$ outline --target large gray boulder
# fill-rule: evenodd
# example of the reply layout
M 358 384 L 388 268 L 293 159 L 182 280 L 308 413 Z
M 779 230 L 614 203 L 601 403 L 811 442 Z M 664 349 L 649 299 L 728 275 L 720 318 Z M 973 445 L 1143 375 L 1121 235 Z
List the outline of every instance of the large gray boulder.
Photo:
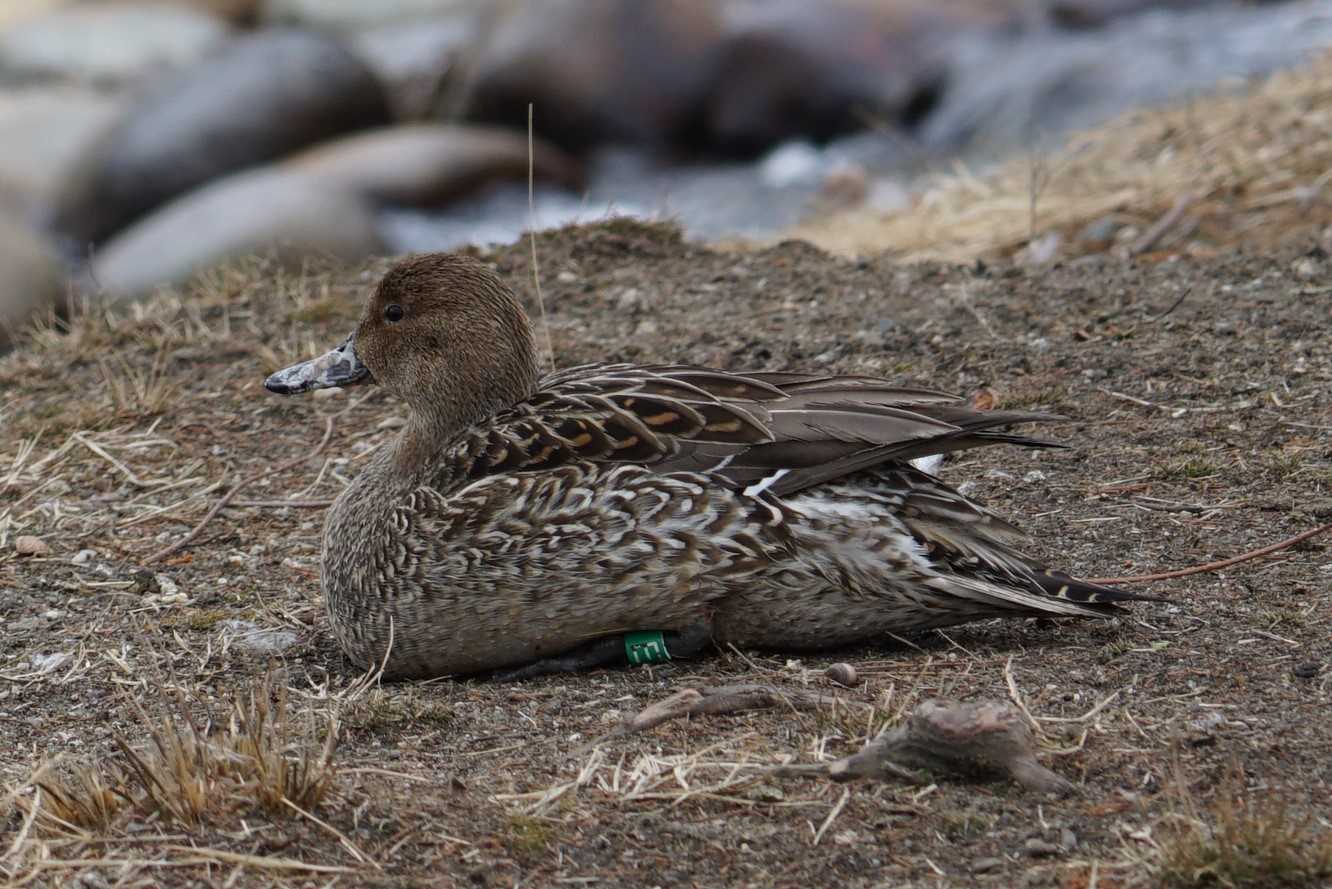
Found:
M 295 150 L 346 132 L 386 124 L 390 115 L 382 88 L 366 66 L 335 38 L 304 31 L 277 29 L 234 41 L 223 52 L 143 98 L 84 158 L 81 172 L 58 199 L 53 226 L 78 248 L 98 243 L 163 202 L 223 175 L 270 161 Z
M 429 207 L 441 205 L 498 180 L 525 180 L 528 172 L 528 141 L 525 133 L 489 127 L 440 124 L 417 124 L 367 131 L 311 148 L 288 159 L 283 166 L 379 203 Z M 537 139 L 532 152 L 534 178 L 574 187 L 581 185 L 581 164 L 557 149 Z
M 0 80 L 35 80 L 86 81 L 112 85 L 130 83 L 160 71 L 180 69 L 194 63 L 219 46 L 232 33 L 228 24 L 198 9 L 155 3 L 74 5 L 16 22 L 0 31 Z
M 267 167 L 235 174 L 175 200 L 120 233 L 95 254 L 89 271 L 92 284 L 104 298 L 113 303 L 145 296 L 160 286 L 179 284 L 203 270 L 232 258 L 257 254 L 273 255 L 285 265 L 296 267 L 311 258 L 359 261 L 384 252 L 369 203 L 354 194 L 332 187 L 325 181 L 285 169 Z
M 0 208 L 0 353 L 12 347 L 18 334 L 37 316 L 62 308 L 66 292 L 66 283 L 60 262 L 51 248 L 40 236 L 21 221 Z
M 485 45 L 478 50 L 464 107 L 464 119 L 525 130 L 529 103 L 535 104 L 535 130 L 562 147 L 577 151 L 610 141 L 662 146 L 685 140 L 703 97 L 712 82 L 712 60 L 722 26 L 715 4 L 709 0 L 545 0 L 539 3 L 515 4 L 515 9 L 495 24 Z
M 17 198 L 26 209 L 37 211 L 48 206 L 72 175 L 80 157 L 113 123 L 123 110 L 124 102 L 103 92 L 71 86 L 42 86 L 0 93 L 0 188 Z

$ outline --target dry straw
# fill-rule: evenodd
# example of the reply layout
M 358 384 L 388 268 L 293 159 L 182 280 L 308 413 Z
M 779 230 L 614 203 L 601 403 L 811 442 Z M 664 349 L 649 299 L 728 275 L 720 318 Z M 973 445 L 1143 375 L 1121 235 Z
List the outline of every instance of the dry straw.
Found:
M 900 259 L 969 262 L 977 258 L 1012 255 L 1036 237 L 1057 231 L 1062 237 L 1062 254 L 1103 250 L 1105 245 L 1079 244 L 1078 234 L 1087 224 L 1109 218 L 1122 225 L 1121 252 L 1144 253 L 1170 246 L 1175 251 L 1207 256 L 1240 244 L 1266 248 L 1332 223 L 1332 53 L 1328 52 L 1299 69 L 1277 74 L 1247 90 L 1130 114 L 1095 130 L 1072 137 L 1061 153 L 1044 158 L 1018 157 L 982 178 L 961 167 L 937 178 L 904 210 L 885 214 L 860 208 L 812 221 L 789 233 L 840 254 L 862 254 L 889 250 Z M 1040 193 L 1033 192 L 1033 170 L 1040 166 Z

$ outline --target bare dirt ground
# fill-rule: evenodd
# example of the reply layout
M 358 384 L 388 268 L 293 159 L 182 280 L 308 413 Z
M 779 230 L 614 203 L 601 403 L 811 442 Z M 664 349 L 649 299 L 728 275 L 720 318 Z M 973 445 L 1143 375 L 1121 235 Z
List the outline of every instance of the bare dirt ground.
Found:
M 82 316 L 69 334 L 40 333 L 0 365 L 0 881 L 29 886 L 950 886 L 1327 885 L 1332 781 L 1332 535 L 1254 562 L 1149 586 L 1170 603 L 1142 603 L 1112 622 L 990 622 L 820 657 L 723 650 L 700 660 L 503 685 L 467 680 L 360 687 L 327 633 L 315 568 L 322 508 L 393 431 L 402 408 L 372 388 L 304 400 L 268 396 L 263 376 L 346 336 L 374 270 L 292 276 L 253 263 L 217 273 L 122 317 Z M 943 475 L 1024 526 L 1037 553 L 1086 577 L 1148 573 L 1232 556 L 1328 522 L 1332 514 L 1332 265 L 1311 236 L 1270 253 L 1141 263 L 1098 257 L 1038 269 L 847 261 L 794 242 L 742 255 L 680 243 L 670 230 L 620 222 L 541 236 L 541 278 L 558 362 L 683 360 L 729 368 L 800 368 L 873 374 L 1071 417 L 1048 431 L 1073 449 L 1037 453 L 995 448 L 946 463 Z M 765 776 L 761 767 L 843 757 L 926 699 L 1009 700 L 1008 676 L 1042 732 L 1043 762 L 1077 786 L 1060 800 L 998 781 L 832 783 Z M 603 739 L 623 718 L 689 685 L 758 681 L 834 693 L 873 709 L 773 710 L 671 721 L 644 733 Z M 271 667 L 238 620 L 295 637 L 277 658 L 272 684 L 285 690 L 294 750 L 305 744 L 308 775 L 217 765 L 268 729 L 227 725 L 233 702 L 245 700 Z M 130 751 L 152 746 L 140 707 L 153 727 L 176 713 L 178 776 L 134 781 Z M 186 547 L 149 566 L 152 554 L 185 536 L 238 480 L 294 459 L 295 465 L 245 486 Z M 526 244 L 488 255 L 533 305 Z M 61 785 L 96 773 L 111 787 L 67 791 L 101 816 L 59 806 Z M 340 723 L 331 779 L 318 770 L 331 715 Z M 856 687 L 835 687 L 822 671 L 839 659 L 857 667 Z M 19 535 L 37 537 L 50 551 L 20 556 Z M 115 810 L 117 781 L 135 801 Z

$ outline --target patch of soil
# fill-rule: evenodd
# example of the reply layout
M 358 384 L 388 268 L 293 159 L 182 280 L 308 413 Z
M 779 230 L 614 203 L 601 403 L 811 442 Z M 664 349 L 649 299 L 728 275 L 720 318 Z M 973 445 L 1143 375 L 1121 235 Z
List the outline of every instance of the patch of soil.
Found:
M 212 275 L 125 318 L 81 317 L 70 334 L 42 333 L 0 363 L 0 750 L 3 877 L 33 885 L 143 885 L 546 886 L 561 880 L 605 886 L 1151 885 L 1178 820 L 1227 794 L 1291 806 L 1295 823 L 1325 827 L 1332 780 L 1332 552 L 1323 536 L 1260 561 L 1150 586 L 1169 602 L 1138 604 L 1118 620 L 989 622 L 796 661 L 779 653 L 723 651 L 702 660 L 501 685 L 467 680 L 388 685 L 348 702 L 356 678 L 328 635 L 316 575 L 322 506 L 393 431 L 402 407 L 372 388 L 304 400 L 268 396 L 264 375 L 345 337 L 376 269 L 288 276 L 255 261 Z M 1041 269 L 842 261 L 796 241 L 743 255 L 684 244 L 673 230 L 620 221 L 540 235 L 541 286 L 558 363 L 684 361 L 733 368 L 863 372 L 1070 417 L 1046 432 L 1074 448 L 1032 452 L 994 447 L 946 462 L 941 474 L 1027 529 L 1034 553 L 1085 577 L 1147 573 L 1231 556 L 1327 522 L 1332 511 L 1332 347 L 1327 332 L 1332 287 L 1327 258 L 1315 249 L 1150 264 L 1094 259 Z M 342 722 L 336 790 L 311 816 L 229 810 L 195 829 L 127 812 L 110 830 L 62 834 L 27 822 L 15 798 L 33 799 L 26 777 L 42 758 L 119 762 L 114 734 L 146 738 L 132 701 L 158 719 L 179 691 L 196 720 L 219 719 L 269 668 L 235 619 L 296 636 L 277 656 L 296 716 L 337 712 Z M 1008 700 L 1006 669 L 1043 732 L 1044 764 L 1078 785 L 1072 796 L 1053 800 L 1006 783 L 850 784 L 745 776 L 747 766 L 844 757 L 927 698 Z M 808 686 L 875 709 L 766 711 L 676 721 L 598 743 L 622 719 L 686 686 L 750 682 Z M 305 452 L 310 459 L 245 487 L 184 549 L 155 566 L 142 561 L 188 532 L 236 481 Z M 526 244 L 484 254 L 534 308 Z M 838 659 L 855 664 L 860 684 L 843 690 L 822 675 Z M 49 555 L 17 556 L 18 535 L 40 537 Z M 336 416 L 329 445 L 315 454 L 327 417 Z M 316 874 L 293 861 L 347 870 Z

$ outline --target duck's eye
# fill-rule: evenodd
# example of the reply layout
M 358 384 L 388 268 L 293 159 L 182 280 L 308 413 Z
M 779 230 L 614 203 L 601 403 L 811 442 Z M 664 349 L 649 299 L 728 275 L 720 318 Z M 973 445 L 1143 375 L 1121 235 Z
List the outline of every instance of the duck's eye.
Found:
M 386 307 L 384 315 L 385 319 L 392 324 L 402 320 L 405 314 L 403 308 L 397 304 L 391 304 Z

